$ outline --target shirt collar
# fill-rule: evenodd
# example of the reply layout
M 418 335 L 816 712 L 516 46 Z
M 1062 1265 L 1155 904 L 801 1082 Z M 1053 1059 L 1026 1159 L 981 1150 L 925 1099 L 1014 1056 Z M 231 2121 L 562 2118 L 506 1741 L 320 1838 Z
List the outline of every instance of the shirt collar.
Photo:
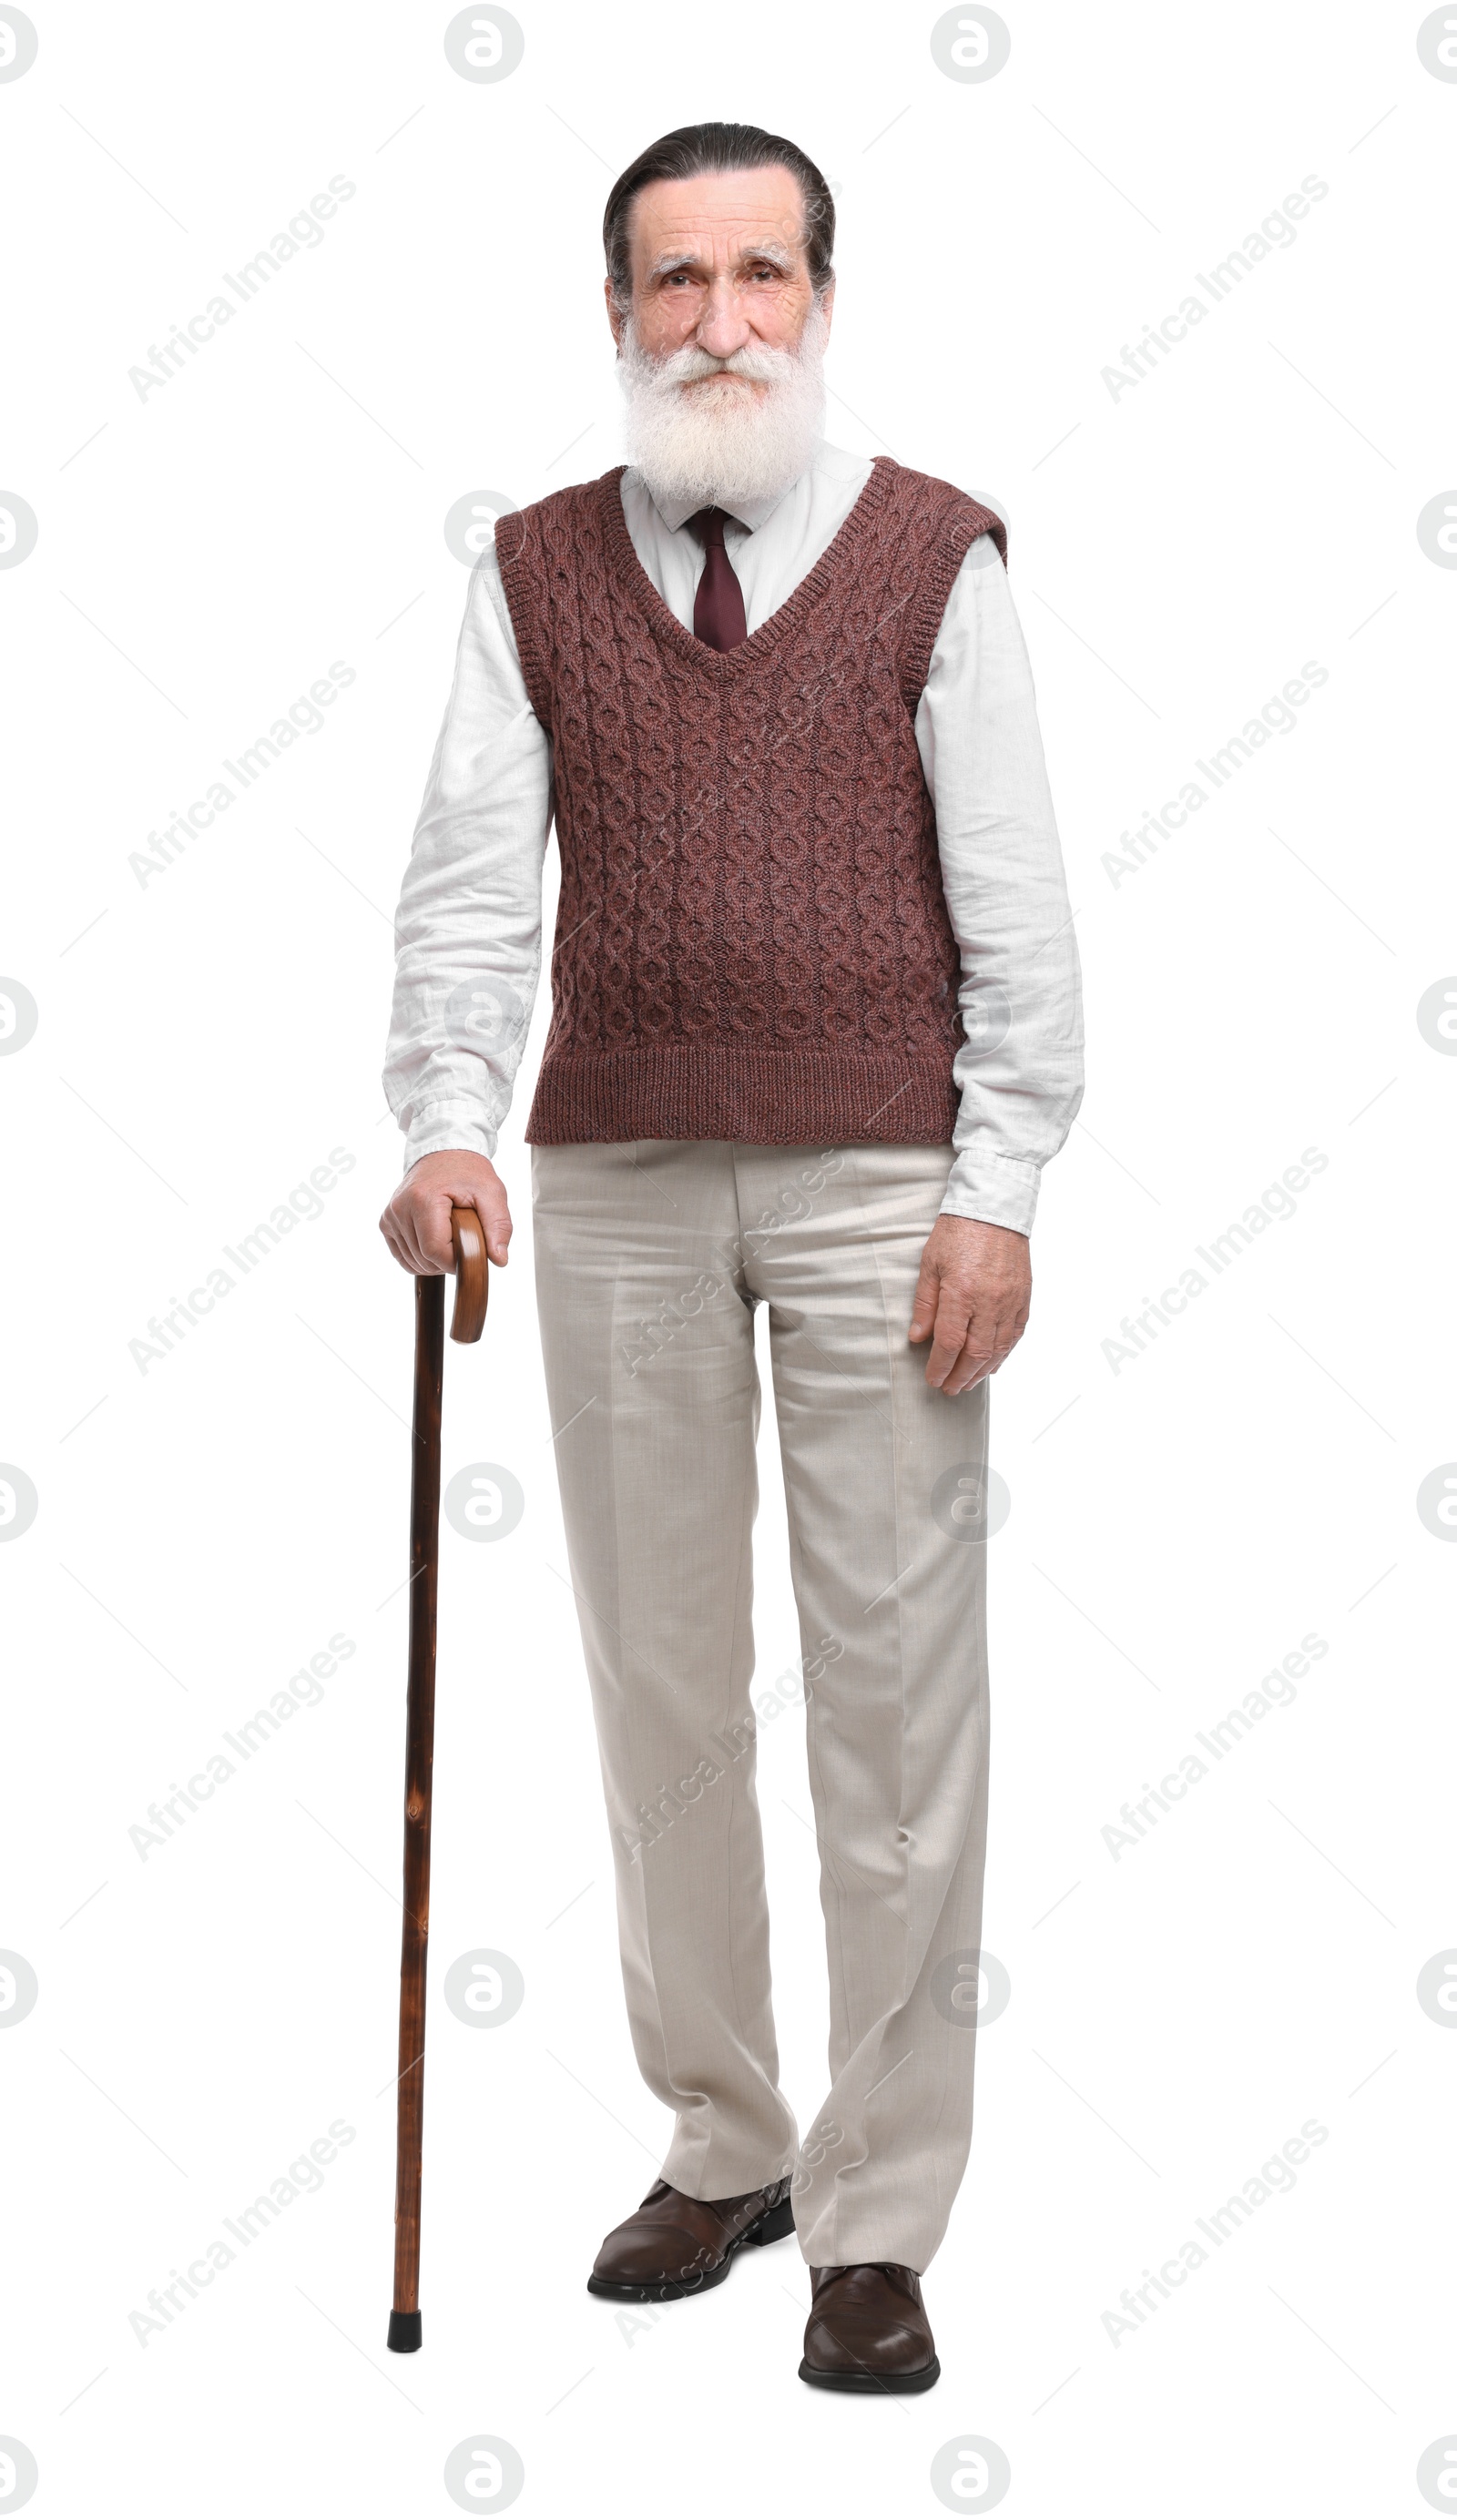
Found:
M 728 516 L 751 532 L 758 531 L 797 485 L 797 480 L 772 496 L 756 500 L 722 500 L 718 502 Z M 699 513 L 702 503 L 691 505 L 678 501 L 658 499 L 640 473 L 634 469 L 633 477 L 639 482 L 670 531 L 677 532 L 685 525 L 690 517 Z M 813 455 L 806 472 L 813 469 Z

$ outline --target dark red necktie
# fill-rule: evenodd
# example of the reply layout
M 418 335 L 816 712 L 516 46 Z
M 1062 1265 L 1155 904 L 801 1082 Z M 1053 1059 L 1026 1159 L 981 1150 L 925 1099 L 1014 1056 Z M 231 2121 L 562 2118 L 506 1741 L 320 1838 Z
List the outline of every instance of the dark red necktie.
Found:
M 695 595 L 694 636 L 719 652 L 727 652 L 745 641 L 748 635 L 743 591 L 724 545 L 725 513 L 715 506 L 700 511 L 688 520 L 690 529 L 705 547 L 705 566 Z

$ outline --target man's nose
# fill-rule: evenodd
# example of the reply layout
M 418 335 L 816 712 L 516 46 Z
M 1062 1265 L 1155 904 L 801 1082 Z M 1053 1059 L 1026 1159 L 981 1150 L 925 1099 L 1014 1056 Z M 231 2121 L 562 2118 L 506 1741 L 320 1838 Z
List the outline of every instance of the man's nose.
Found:
M 696 331 L 697 343 L 712 357 L 727 358 L 753 338 L 752 329 L 742 310 L 736 290 L 726 275 L 712 280 Z

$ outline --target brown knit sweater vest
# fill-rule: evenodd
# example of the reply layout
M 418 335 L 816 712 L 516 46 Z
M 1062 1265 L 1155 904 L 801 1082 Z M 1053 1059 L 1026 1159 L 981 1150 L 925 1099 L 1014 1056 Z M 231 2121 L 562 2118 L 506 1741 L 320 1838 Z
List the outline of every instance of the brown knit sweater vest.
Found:
M 956 999 L 961 968 L 941 884 L 933 815 L 913 723 L 948 595 L 971 542 L 989 531 L 1006 561 L 1002 521 L 954 487 L 880 457 L 848 519 L 786 603 L 740 647 L 718 653 L 678 623 L 638 562 L 621 509 L 619 469 L 498 519 L 495 542 L 527 693 L 552 744 L 562 880 L 552 966 L 553 1012 L 526 1136 L 533 1143 L 721 1138 L 762 1144 L 949 1143 L 958 1111 L 951 1066 L 962 1033 Z

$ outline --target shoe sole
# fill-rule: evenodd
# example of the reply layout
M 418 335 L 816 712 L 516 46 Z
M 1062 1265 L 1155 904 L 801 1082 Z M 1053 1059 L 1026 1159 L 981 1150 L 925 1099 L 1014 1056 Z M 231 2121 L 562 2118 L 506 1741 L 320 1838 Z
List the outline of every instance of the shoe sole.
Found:
M 690 2283 L 668 2280 L 633 2284 L 592 2276 L 587 2279 L 587 2290 L 597 2297 L 636 2303 L 661 2303 L 692 2298 L 725 2281 L 735 2255 L 744 2246 L 765 2247 L 791 2235 L 795 2228 L 792 2200 L 787 2198 L 739 2235 L 729 2246 L 720 2265 Z
M 933 2357 L 929 2365 L 911 2372 L 876 2373 L 867 2369 L 861 2372 L 843 2372 L 821 2369 L 801 2360 L 797 2376 L 811 2386 L 842 2392 L 870 2394 L 907 2394 L 920 2393 L 933 2386 L 940 2376 L 939 2361 Z

